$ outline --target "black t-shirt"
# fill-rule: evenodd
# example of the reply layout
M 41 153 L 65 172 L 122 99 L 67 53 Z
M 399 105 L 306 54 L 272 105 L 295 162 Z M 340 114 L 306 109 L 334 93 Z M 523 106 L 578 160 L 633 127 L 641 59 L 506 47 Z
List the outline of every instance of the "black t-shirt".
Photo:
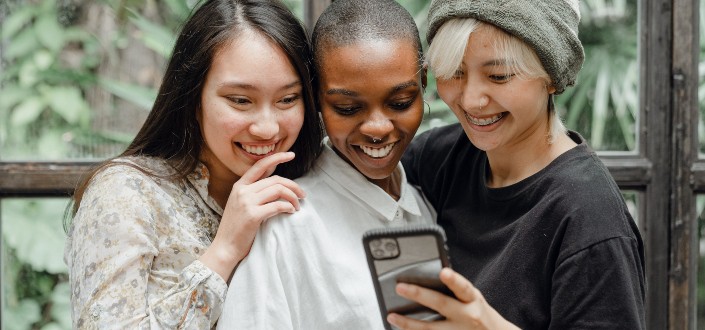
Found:
M 645 329 L 644 301 L 645 291 L 643 245 L 641 237 L 616 184 L 597 156 L 577 133 L 571 132 L 570 137 L 579 145 L 560 156 L 541 171 L 515 184 L 500 188 L 487 188 L 486 177 L 490 171 L 486 153 L 473 146 L 458 123 L 426 132 L 415 139 L 402 159 L 409 182 L 420 187 L 438 213 L 438 223 L 445 229 L 453 268 L 473 282 L 490 304 L 505 318 L 524 329 Z

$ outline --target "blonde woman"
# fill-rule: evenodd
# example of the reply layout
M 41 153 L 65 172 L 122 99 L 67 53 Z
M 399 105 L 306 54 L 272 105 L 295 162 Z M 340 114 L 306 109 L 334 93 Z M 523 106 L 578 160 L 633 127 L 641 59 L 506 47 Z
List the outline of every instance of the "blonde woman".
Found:
M 410 183 L 420 186 L 438 213 L 438 223 L 445 228 L 454 272 L 448 269 L 441 271 L 441 278 L 455 293 L 457 300 L 414 285 L 401 284 L 396 287 L 399 294 L 428 306 L 446 316 L 446 320 L 428 324 L 393 314 L 387 320 L 403 329 L 497 329 L 510 328 L 537 329 L 644 329 L 644 259 L 642 239 L 616 184 L 600 160 L 580 135 L 564 128 L 553 106 L 553 97 L 574 83 L 585 54 L 578 38 L 579 0 L 434 0 L 430 6 L 427 63 L 436 77 L 439 95 L 458 118 L 459 123 L 430 131 L 414 140 L 403 160 Z

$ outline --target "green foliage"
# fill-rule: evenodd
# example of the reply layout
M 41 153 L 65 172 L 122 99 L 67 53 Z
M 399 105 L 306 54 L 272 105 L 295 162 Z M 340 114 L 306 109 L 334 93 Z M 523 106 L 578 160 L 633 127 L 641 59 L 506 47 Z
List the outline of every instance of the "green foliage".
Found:
M 89 38 L 87 34 L 63 27 L 56 21 L 58 17 L 55 0 L 43 0 L 38 6 L 28 5 L 11 12 L 0 28 L 3 43 L 7 45 L 3 54 L 11 67 L 1 75 L 0 106 L 0 129 L 4 132 L 0 136 L 0 143 L 3 147 L 3 155 L 12 157 L 35 158 L 37 150 L 58 150 L 65 153 L 69 146 L 59 138 L 64 133 L 89 129 L 90 109 L 79 86 L 86 86 L 92 83 L 90 72 L 94 64 L 87 60 L 74 67 L 67 67 L 61 60 L 62 50 L 71 43 L 88 46 L 96 41 Z M 42 137 L 46 134 L 55 138 L 50 140 Z M 73 74 L 64 74 L 69 70 Z M 8 148 L 9 144 L 16 147 Z
M 64 235 L 60 220 L 67 203 L 64 199 L 45 199 L 43 200 L 2 200 L 2 232 L 3 270 L 4 290 L 2 297 L 5 308 L 2 312 L 4 325 L 8 329 L 32 329 L 47 326 L 57 329 L 71 329 L 69 293 L 66 271 L 66 266 L 63 261 Z

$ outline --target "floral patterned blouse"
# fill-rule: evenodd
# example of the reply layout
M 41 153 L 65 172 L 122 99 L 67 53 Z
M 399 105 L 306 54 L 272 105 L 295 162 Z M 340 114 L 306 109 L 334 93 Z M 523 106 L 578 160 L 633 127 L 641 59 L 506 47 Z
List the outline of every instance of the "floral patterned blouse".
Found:
M 227 291 L 227 284 L 221 277 L 197 260 L 210 245 L 216 233 L 223 211 L 208 194 L 208 170 L 202 163 L 184 180 L 173 180 L 150 176 L 132 166 L 120 164 L 99 171 L 86 190 L 69 232 L 64 258 L 69 268 L 73 326 L 82 329 L 208 329 L 214 326 L 222 311 L 222 304 Z M 122 163 L 129 162 L 147 171 L 163 175 L 174 171 L 164 160 L 144 157 L 132 157 L 115 160 Z

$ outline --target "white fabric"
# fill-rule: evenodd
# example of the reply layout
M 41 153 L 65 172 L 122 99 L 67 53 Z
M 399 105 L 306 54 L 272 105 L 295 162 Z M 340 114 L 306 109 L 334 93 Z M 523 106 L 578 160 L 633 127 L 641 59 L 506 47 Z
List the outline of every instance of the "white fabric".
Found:
M 435 222 L 435 213 L 416 190 L 408 184 L 401 163 L 396 169 L 401 172 L 402 181 L 400 198 L 397 202 L 380 188 L 374 185 L 327 146 L 311 172 L 296 181 L 307 193 L 300 210 L 292 215 L 278 216 L 269 220 L 260 228 L 249 255 L 238 267 L 232 279 L 217 329 L 384 329 L 362 243 L 362 236 L 365 231 L 376 228 Z

